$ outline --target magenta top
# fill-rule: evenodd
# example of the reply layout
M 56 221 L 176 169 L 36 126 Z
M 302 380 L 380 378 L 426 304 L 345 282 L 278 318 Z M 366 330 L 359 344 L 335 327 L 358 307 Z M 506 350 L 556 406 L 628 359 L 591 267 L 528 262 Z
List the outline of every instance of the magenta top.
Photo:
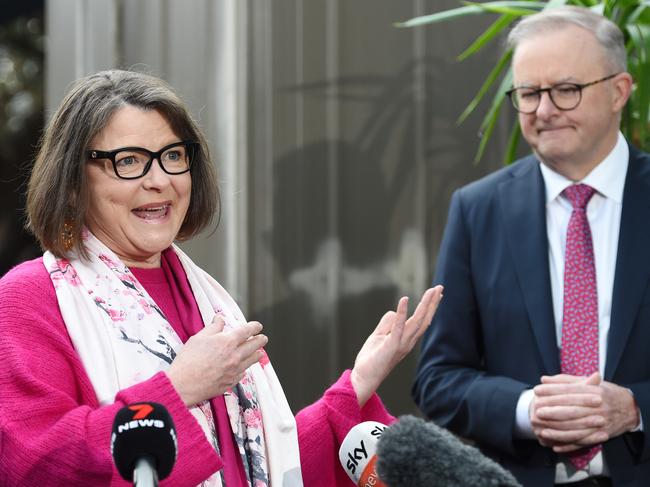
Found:
M 15 267 L 0 280 L 0 421 L 0 486 L 43 485 L 88 486 L 127 486 L 114 467 L 110 452 L 110 432 L 116 412 L 126 404 L 147 401 L 159 402 L 169 410 L 177 429 L 179 451 L 176 463 L 170 476 L 161 482 L 161 487 L 194 487 L 222 468 L 228 487 L 246 485 L 242 464 L 229 427 L 225 409 L 218 400 L 213 400 L 222 457 L 217 454 L 200 427 L 163 372 L 119 392 L 113 404 L 100 407 L 90 381 L 72 344 L 60 312 L 54 288 L 41 259 L 37 258 Z M 321 399 L 299 412 L 296 417 L 304 487 L 354 487 L 338 462 L 338 448 L 348 431 L 361 421 L 373 420 L 387 424 L 394 421 L 376 394 L 360 409 L 347 371 L 325 393 Z M 183 271 L 179 272 L 173 259 L 165 259 L 162 271 L 168 284 L 162 285 L 153 271 L 135 271 L 145 287 L 160 306 L 183 341 L 201 326 L 196 305 Z
M 203 328 L 202 319 L 198 306 L 193 296 L 191 288 L 178 257 L 172 251 L 165 251 L 163 255 L 161 268 L 144 269 L 136 268 L 130 268 L 133 274 L 142 285 L 154 301 L 161 309 L 183 343 Z M 248 485 L 243 463 L 230 426 L 229 419 L 223 396 L 217 396 L 210 401 L 215 419 L 215 423 L 220 452 L 223 465 L 223 476 L 226 487 L 244 487 Z

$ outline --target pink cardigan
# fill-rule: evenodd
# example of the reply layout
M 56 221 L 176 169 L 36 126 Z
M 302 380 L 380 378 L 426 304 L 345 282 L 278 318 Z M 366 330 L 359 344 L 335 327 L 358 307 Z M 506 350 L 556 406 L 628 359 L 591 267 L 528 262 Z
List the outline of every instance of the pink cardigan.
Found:
M 0 485 L 127 486 L 113 466 L 109 448 L 111 425 L 116 412 L 126 404 L 143 401 L 159 402 L 167 407 L 176 424 L 180 451 L 171 476 L 161 483 L 161 487 L 178 486 L 194 487 L 224 465 L 164 373 L 159 373 L 147 380 L 119 392 L 111 405 L 100 407 L 85 371 L 72 345 L 59 310 L 54 288 L 40 258 L 19 265 L 0 280 L 0 420 Z M 340 466 L 337 457 L 338 446 L 352 426 L 361 421 L 372 420 L 387 423 L 394 421 L 377 396 L 373 396 L 363 408 L 359 408 L 347 371 L 317 402 L 298 413 L 297 422 L 303 476 L 305 487 L 353 486 Z

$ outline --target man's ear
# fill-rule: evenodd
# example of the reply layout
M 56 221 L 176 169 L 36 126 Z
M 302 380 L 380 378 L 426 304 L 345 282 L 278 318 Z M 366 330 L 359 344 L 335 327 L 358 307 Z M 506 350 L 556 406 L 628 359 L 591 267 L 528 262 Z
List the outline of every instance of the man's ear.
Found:
M 622 111 L 631 94 L 633 82 L 632 76 L 627 71 L 619 74 L 613 79 L 614 89 L 613 105 L 612 106 L 613 111 L 617 113 Z

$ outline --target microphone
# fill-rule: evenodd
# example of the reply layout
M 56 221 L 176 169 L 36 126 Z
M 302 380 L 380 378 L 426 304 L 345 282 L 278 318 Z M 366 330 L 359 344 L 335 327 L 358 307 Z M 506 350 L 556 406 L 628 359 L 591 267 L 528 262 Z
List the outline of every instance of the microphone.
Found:
M 522 487 L 512 475 L 498 464 L 485 456 L 476 448 L 463 443 L 451 433 L 435 424 L 407 414 L 401 417 L 384 431 L 376 449 L 378 459 L 376 467 L 380 477 L 388 487 L 412 487 L 419 486 L 440 487 Z
M 376 449 L 379 439 L 387 428 L 384 424 L 372 421 L 367 421 L 356 425 L 349 431 L 341 445 L 339 452 L 339 459 L 344 469 L 354 484 L 358 487 L 387 487 L 378 477 L 375 467 L 377 456 L 375 455 Z
M 152 402 L 129 404 L 118 411 L 113 422 L 111 441 L 111 453 L 118 472 L 126 480 L 139 487 L 158 487 L 158 479 L 163 480 L 170 474 L 175 463 L 178 449 L 176 432 L 172 418 L 167 410 L 162 404 Z

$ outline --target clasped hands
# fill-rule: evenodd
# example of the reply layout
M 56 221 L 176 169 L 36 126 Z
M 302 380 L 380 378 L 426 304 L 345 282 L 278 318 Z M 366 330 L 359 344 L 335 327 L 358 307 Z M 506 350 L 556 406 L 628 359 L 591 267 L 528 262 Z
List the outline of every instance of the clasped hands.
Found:
M 565 453 L 601 443 L 638 427 L 640 419 L 637 405 L 632 394 L 628 389 L 603 380 L 598 372 L 586 378 L 563 374 L 541 377 L 541 384 L 534 387 L 534 396 L 529 409 L 532 428 L 540 444 L 552 448 L 557 453 Z

